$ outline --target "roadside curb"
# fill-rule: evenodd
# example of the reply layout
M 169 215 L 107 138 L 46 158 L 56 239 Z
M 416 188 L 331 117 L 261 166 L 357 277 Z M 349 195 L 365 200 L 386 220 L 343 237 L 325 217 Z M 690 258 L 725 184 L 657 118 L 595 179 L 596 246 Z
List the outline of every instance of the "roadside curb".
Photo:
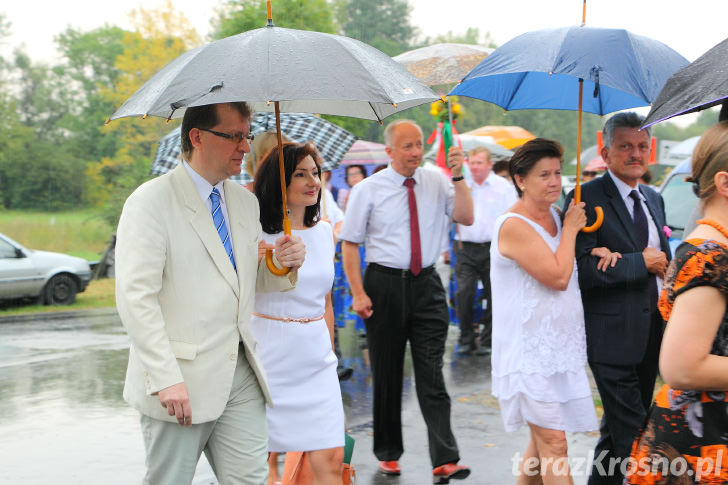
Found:
M 13 323 L 17 322 L 59 320 L 86 318 L 114 315 L 118 312 L 115 307 L 109 307 L 105 308 L 100 308 L 80 310 L 54 311 L 4 316 L 0 316 L 0 324 Z

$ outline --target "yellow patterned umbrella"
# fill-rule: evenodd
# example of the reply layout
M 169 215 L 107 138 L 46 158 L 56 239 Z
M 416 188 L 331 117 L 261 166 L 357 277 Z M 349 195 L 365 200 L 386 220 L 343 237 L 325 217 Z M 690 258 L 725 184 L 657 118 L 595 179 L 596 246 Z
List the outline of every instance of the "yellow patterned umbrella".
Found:
M 393 58 L 393 59 L 406 67 L 410 73 L 419 79 L 426 85 L 431 86 L 457 83 L 494 49 L 474 44 L 439 43 L 405 52 Z

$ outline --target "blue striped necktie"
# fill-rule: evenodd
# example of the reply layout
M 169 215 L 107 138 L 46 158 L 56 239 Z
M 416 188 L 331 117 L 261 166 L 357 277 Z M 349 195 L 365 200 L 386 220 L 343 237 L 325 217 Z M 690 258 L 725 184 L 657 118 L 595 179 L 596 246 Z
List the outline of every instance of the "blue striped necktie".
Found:
M 212 204 L 211 203 L 212 216 L 215 227 L 234 269 L 236 268 L 232 246 L 230 238 L 223 214 L 221 207 L 221 197 L 217 188 L 213 188 L 210 197 Z

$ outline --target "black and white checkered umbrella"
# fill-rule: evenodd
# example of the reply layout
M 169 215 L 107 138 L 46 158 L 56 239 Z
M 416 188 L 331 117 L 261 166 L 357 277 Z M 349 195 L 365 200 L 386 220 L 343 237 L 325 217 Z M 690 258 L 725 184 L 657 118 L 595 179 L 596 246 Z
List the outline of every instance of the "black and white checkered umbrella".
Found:
M 303 143 L 311 141 L 315 144 L 323 159 L 323 171 L 335 169 L 356 140 L 356 136 L 337 125 L 312 114 L 304 113 L 281 113 L 281 130 L 284 135 L 294 142 Z M 177 166 L 180 160 L 181 150 L 181 129 L 177 127 L 161 139 L 150 171 L 151 175 L 162 175 Z M 251 134 L 257 134 L 270 131 L 275 132 L 276 127 L 274 113 L 266 112 L 258 112 L 251 117 Z M 240 174 L 230 178 L 242 185 L 253 181 L 244 169 Z

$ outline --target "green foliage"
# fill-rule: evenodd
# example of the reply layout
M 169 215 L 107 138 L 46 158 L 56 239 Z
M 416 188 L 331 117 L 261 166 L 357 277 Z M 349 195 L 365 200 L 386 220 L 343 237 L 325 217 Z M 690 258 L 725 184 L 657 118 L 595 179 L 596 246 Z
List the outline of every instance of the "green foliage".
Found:
M 482 35 L 479 28 L 475 27 L 468 27 L 464 34 L 459 34 L 449 31 L 445 34 L 438 35 L 433 38 L 426 37 L 421 46 L 425 46 L 437 43 L 452 43 L 473 44 L 477 44 L 496 49 L 497 45 L 489 31 Z
M 125 31 L 119 28 L 108 25 L 88 32 L 82 32 L 69 27 L 56 38 L 63 60 L 60 67 L 72 91 L 74 113 L 62 118 L 60 125 L 70 133 L 66 143 L 69 150 L 74 156 L 92 162 L 98 162 L 104 157 L 113 156 L 120 147 L 120 141 L 117 137 L 109 136 L 103 131 L 104 122 L 115 109 L 115 105 L 101 94 L 104 87 L 115 86 L 122 72 L 114 64 L 124 50 L 123 39 Z
M 339 22 L 344 35 L 354 38 L 373 46 L 391 56 L 395 56 L 405 51 L 410 47 L 412 39 L 417 35 L 417 30 L 410 24 L 410 15 L 411 7 L 407 0 L 349 0 L 339 4 L 338 15 Z
M 66 253 L 94 260 L 99 259 L 110 240 L 111 228 L 102 220 L 97 210 L 84 209 L 69 211 L 48 211 L 44 212 L 32 210 L 10 210 L 0 211 L 0 231 L 28 248 Z
M 332 33 L 336 32 L 333 19 L 332 8 L 326 0 L 276 0 L 273 4 L 272 15 L 274 24 L 279 27 Z M 264 27 L 267 23 L 266 0 L 226 0 L 219 10 L 218 16 L 214 21 L 215 28 L 212 37 L 217 40 L 247 31 Z
M 664 122 L 653 126 L 653 135 L 660 139 L 681 141 L 694 136 L 701 136 L 707 129 L 718 121 L 719 108 L 714 108 L 708 110 L 702 111 L 694 123 L 686 127 L 681 127 L 673 122 Z

